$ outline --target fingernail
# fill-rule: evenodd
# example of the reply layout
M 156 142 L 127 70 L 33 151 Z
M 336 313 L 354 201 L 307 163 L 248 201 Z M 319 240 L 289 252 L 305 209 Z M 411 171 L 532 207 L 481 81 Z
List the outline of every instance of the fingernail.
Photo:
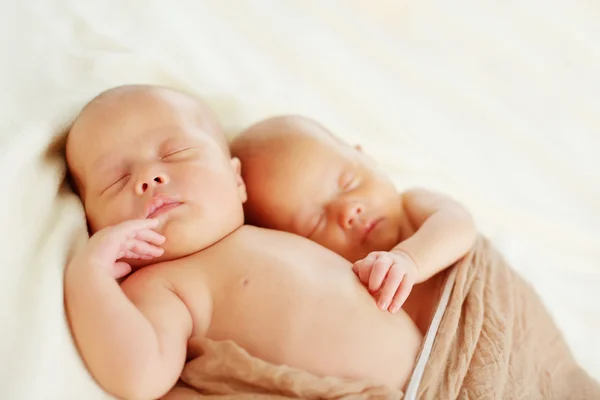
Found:
M 386 310 L 388 306 L 388 301 L 384 300 L 379 302 L 379 308 L 383 310 Z
M 393 314 L 397 312 L 399 308 L 397 305 L 393 305 L 390 309 L 389 311 Z

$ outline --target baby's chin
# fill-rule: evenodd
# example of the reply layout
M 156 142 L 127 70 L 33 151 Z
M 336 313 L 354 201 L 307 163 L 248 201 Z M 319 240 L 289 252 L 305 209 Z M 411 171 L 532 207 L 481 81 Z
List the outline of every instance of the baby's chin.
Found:
M 155 264 L 165 263 L 187 257 L 201 250 L 196 248 L 196 246 L 185 246 L 185 244 L 177 241 L 171 237 L 170 241 L 168 235 L 165 243 L 162 247 L 164 251 L 162 255 L 148 260 L 134 259 L 122 259 L 131 265 L 133 271 Z

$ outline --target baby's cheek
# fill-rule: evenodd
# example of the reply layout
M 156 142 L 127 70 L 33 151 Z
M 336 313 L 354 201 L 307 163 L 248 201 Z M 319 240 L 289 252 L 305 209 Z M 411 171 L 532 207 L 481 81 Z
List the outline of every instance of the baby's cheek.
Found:
M 311 237 L 312 240 L 325 247 L 341 255 L 346 258 L 349 252 L 350 248 L 346 239 L 345 235 L 342 234 L 342 232 L 337 232 L 328 225 L 322 232 L 316 233 Z
M 92 202 L 85 200 L 84 205 L 87 225 L 91 235 L 104 227 L 102 220 L 102 214 L 98 212 L 98 206 Z
M 107 204 L 100 204 L 93 208 L 90 214 L 89 220 L 92 226 L 97 230 L 101 229 L 108 226 L 112 226 L 128 220 L 144 218 L 135 213 L 131 206 L 117 202 L 112 202 Z

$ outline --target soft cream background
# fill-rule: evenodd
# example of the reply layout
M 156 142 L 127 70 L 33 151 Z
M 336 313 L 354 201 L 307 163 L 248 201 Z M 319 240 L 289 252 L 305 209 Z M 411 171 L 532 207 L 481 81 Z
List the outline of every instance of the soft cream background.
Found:
M 533 282 L 561 326 L 579 361 L 600 379 L 600 300 L 600 15 L 600 5 L 593 1 L 370 1 L 196 1 L 79 1 L 71 0 L 6 2 L 0 4 L 0 264 L 2 275 L 0 282 L 0 399 L 104 399 L 80 362 L 69 335 L 62 305 L 62 273 L 68 250 L 85 231 L 81 208 L 75 197 L 58 189 L 65 169 L 59 154 L 45 151 L 85 101 L 101 90 L 121 83 L 152 82 L 183 88 L 205 97 L 216 109 L 229 133 L 272 113 L 301 113 L 313 116 L 350 141 L 362 143 L 402 187 L 418 184 L 450 192 L 470 207 L 479 224 L 523 275 Z

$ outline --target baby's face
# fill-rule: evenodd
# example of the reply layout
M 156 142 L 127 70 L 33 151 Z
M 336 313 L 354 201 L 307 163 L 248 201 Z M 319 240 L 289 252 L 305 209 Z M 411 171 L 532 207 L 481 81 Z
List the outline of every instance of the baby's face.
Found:
M 239 175 L 236 171 L 237 161 L 229 158 L 214 138 L 199 122 L 202 117 L 195 106 L 194 100 L 182 94 L 165 90 L 147 93 L 134 93 L 90 107 L 75 123 L 69 135 L 67 147 L 67 159 L 84 204 L 89 224 L 93 232 L 130 219 L 157 218 L 161 223 L 156 230 L 166 236 L 164 256 L 153 261 L 163 261 L 191 254 L 210 246 L 243 224 L 242 203 L 245 199 L 245 191 Z
M 362 152 L 350 146 L 330 140 L 323 140 L 308 136 L 292 137 L 280 152 L 247 160 L 242 170 L 248 192 L 247 212 L 253 223 L 270 228 L 292 232 L 308 238 L 336 252 L 351 261 L 355 261 L 376 250 L 388 250 L 398 243 L 401 212 L 400 198 L 394 185 Z

